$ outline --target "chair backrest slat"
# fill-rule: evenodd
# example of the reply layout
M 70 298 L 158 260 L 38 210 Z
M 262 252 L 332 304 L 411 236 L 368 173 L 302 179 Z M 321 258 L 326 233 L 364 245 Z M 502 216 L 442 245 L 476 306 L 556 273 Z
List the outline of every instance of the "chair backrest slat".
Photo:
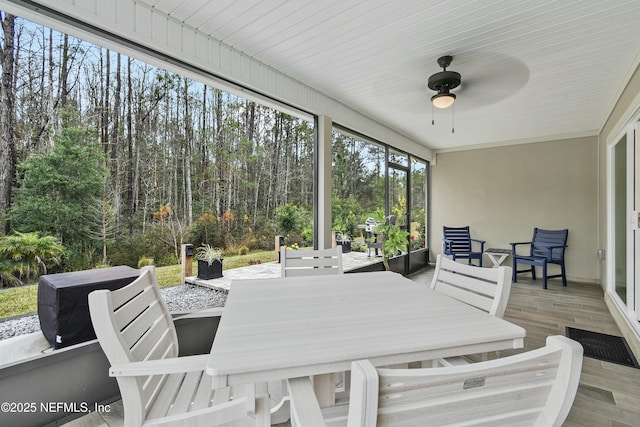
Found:
M 163 315 L 161 307 L 158 305 L 154 305 L 130 322 L 122 331 L 122 335 L 130 348 L 132 348 L 134 344 L 138 342 L 149 329 L 152 324 L 161 316 Z
M 433 278 L 430 287 L 451 297 L 478 308 L 498 317 L 502 317 L 506 308 L 510 293 L 512 276 L 511 267 L 503 266 L 496 268 L 485 268 L 462 264 L 451 260 L 439 254 L 437 260 Z
M 304 258 L 300 258 L 288 257 L 286 261 L 287 264 L 287 268 L 338 268 L 338 262 L 337 258 L 329 256 L 330 257 Z
M 280 256 L 282 277 L 320 275 L 343 274 L 342 255 L 342 246 L 337 246 L 336 248 L 310 251 L 304 250 L 294 250 L 282 247 Z
M 115 308 L 114 315 L 118 326 L 121 330 L 125 328 L 142 314 L 155 300 L 155 296 L 151 286 L 146 286 L 142 291 L 120 306 Z
M 111 303 L 114 309 L 118 309 L 124 304 L 133 298 L 145 289 L 153 285 L 153 279 L 156 275 L 146 275 L 144 276 L 140 276 L 133 282 L 126 286 L 114 291 L 110 295 Z
M 438 283 L 438 291 L 454 298 L 457 300 L 480 309 L 488 313 L 490 312 L 493 305 L 493 298 L 488 298 L 483 295 L 476 294 L 468 290 L 462 289 L 458 287 L 450 285 L 446 283 Z
M 569 412 L 578 387 L 582 363 L 582 347 L 576 342 L 560 335 L 547 338 L 547 345 L 543 348 L 496 360 L 452 367 L 421 369 L 373 369 L 369 361 L 354 362 L 351 374 L 357 378 L 352 383 L 348 425 L 376 426 L 380 427 L 391 426 L 395 427 L 420 425 L 561 426 Z M 371 414 L 375 408 L 376 418 L 365 423 L 362 414 Z M 379 393 L 371 393 L 369 384 L 376 384 Z
M 151 326 L 141 339 L 132 346 L 131 351 L 136 361 L 137 360 L 156 360 L 171 357 L 177 357 L 173 351 L 175 347 L 171 339 L 169 330 L 166 328 L 160 322 Z
M 551 259 L 556 260 L 561 260 L 564 255 L 564 249 L 566 245 L 568 237 L 568 229 L 556 230 L 547 230 L 538 228 L 534 228 L 531 246 L 531 255 L 549 257 L 549 247 L 557 247 L 551 250 Z
M 443 226 L 443 237 L 451 242 L 451 250 L 454 252 L 467 252 L 471 251 L 470 226 L 460 227 L 451 227 Z
M 285 277 L 315 276 L 338 274 L 335 268 L 316 268 L 314 269 L 289 269 L 285 275 Z

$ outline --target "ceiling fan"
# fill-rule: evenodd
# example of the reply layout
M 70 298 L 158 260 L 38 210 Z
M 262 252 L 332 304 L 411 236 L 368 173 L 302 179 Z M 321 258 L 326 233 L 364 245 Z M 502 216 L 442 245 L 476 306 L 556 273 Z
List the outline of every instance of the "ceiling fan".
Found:
M 400 114 L 414 114 L 418 117 L 423 117 L 430 109 L 434 115 L 442 114 L 442 110 L 433 105 L 432 97 L 436 99 L 449 97 L 456 102 L 443 111 L 447 112 L 453 110 L 459 114 L 465 114 L 497 103 L 513 95 L 525 86 L 529 78 L 529 69 L 522 61 L 514 57 L 494 52 L 472 51 L 456 53 L 449 58 L 427 52 L 427 58 L 422 54 L 417 54 L 414 58 L 392 64 L 371 81 L 370 90 L 375 96 L 377 100 L 391 107 Z M 427 64 L 435 62 L 440 57 L 438 64 L 441 68 Z M 429 81 L 437 86 L 429 87 Z M 449 65 L 456 71 L 450 70 Z
M 454 71 L 447 71 L 447 67 L 450 67 L 453 57 L 448 55 L 438 58 L 437 63 L 444 70 L 430 76 L 428 79 L 428 85 L 429 89 L 439 92 L 431 97 L 431 99 L 434 107 L 442 109 L 447 108 L 453 104 L 457 96 L 449 91 L 454 89 L 460 85 L 461 81 L 461 75 Z

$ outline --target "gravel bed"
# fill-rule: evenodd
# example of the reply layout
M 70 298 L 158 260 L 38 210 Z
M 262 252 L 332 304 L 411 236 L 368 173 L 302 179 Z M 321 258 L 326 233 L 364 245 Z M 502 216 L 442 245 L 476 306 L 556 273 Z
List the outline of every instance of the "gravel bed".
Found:
M 191 285 L 177 285 L 172 287 L 162 288 L 160 291 L 171 312 L 178 311 L 200 310 L 201 309 L 224 306 L 226 299 L 226 293 L 201 286 Z M 28 314 L 21 316 L 14 317 L 6 320 L 0 320 L 0 340 L 6 339 L 16 336 L 41 331 L 37 314 Z

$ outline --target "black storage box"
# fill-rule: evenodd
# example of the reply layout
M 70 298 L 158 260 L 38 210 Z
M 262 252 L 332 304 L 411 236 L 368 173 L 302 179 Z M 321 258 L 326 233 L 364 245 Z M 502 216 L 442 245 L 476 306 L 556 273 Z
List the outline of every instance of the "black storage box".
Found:
M 41 329 L 45 337 L 52 346 L 57 349 L 88 341 L 96 338 L 90 317 L 88 305 L 88 293 L 98 289 L 105 289 L 114 290 L 126 286 L 139 276 L 139 270 L 126 266 L 119 266 L 59 274 L 44 275 L 40 277 L 38 291 L 38 312 Z

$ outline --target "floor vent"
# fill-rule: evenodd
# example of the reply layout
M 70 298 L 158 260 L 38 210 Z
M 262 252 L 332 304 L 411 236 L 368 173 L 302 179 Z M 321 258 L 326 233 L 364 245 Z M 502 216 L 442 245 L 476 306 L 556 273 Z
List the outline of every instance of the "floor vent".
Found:
M 584 356 L 631 367 L 640 368 L 625 339 L 622 337 L 599 333 L 591 331 L 566 327 L 566 336 L 580 343 L 584 349 Z

